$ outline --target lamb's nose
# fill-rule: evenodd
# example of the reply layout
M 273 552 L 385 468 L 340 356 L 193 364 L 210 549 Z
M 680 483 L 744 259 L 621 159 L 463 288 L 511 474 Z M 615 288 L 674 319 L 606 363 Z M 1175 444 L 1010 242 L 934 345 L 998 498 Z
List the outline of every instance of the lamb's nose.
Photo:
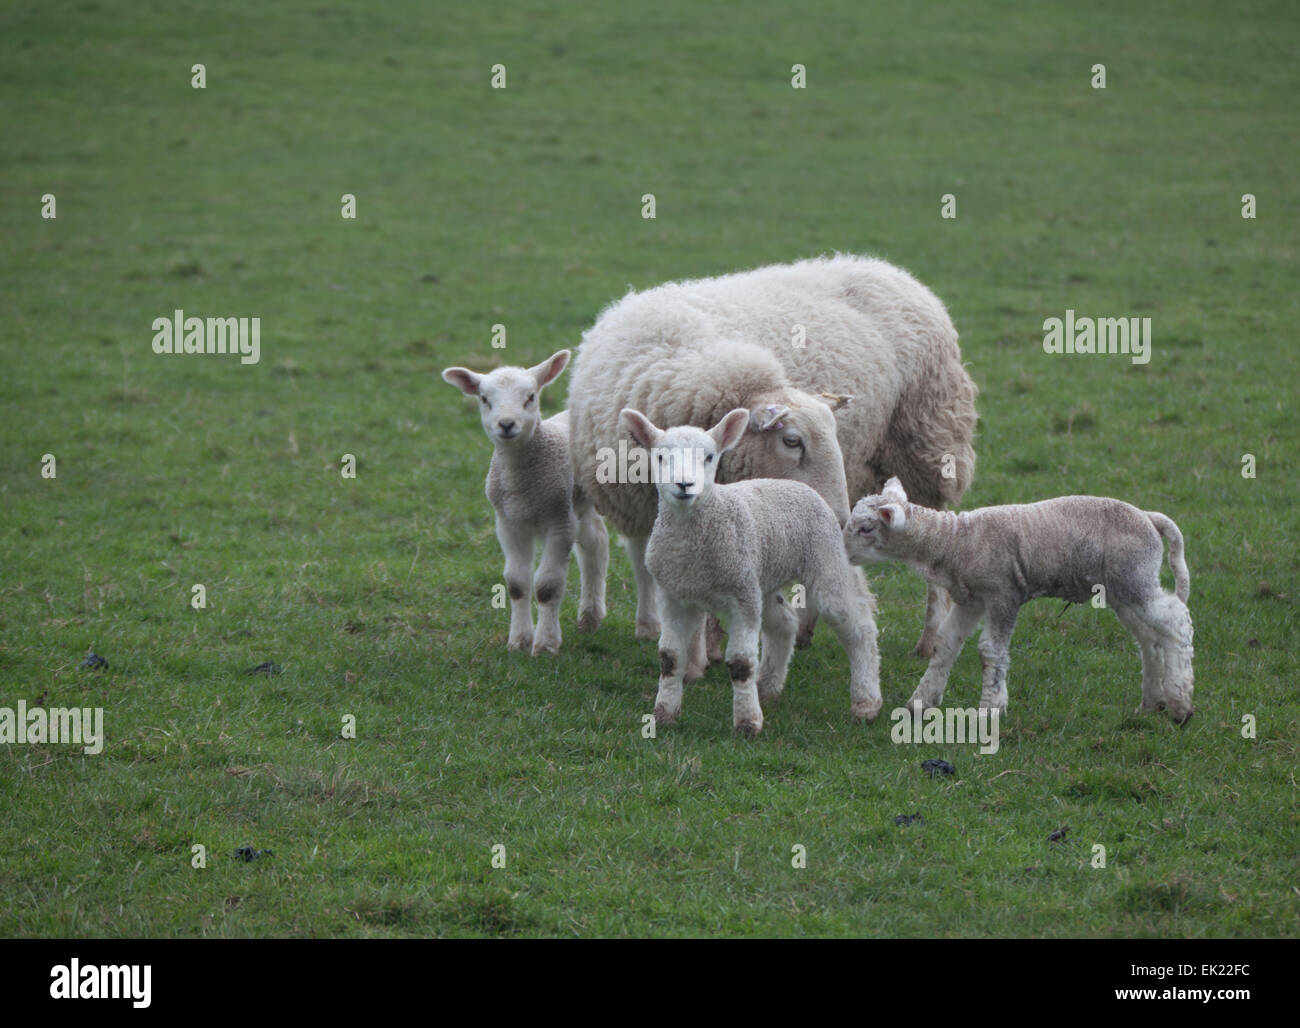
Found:
M 499 426 L 504 432 L 509 433 L 513 428 L 515 424 L 515 420 L 503 419 L 498 422 Z

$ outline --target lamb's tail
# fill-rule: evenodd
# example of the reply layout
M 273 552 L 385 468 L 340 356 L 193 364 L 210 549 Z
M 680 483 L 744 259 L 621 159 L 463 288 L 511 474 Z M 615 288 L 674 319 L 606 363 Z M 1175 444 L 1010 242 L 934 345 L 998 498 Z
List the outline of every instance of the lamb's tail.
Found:
M 1178 598 L 1185 603 L 1190 595 L 1190 577 L 1184 557 L 1184 539 L 1178 527 L 1170 518 L 1160 513 L 1147 511 L 1146 515 L 1160 534 L 1169 544 L 1169 563 L 1175 579 L 1175 592 Z

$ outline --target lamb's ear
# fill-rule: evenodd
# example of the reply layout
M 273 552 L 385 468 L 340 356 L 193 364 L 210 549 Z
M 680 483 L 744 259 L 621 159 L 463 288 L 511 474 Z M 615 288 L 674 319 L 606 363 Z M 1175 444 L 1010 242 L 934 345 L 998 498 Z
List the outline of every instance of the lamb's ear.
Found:
M 906 517 L 903 507 L 897 504 L 892 503 L 879 506 L 877 513 L 881 523 L 891 531 L 900 531 L 904 529 L 906 522 Z
M 467 396 L 478 396 L 479 388 L 483 376 L 463 367 L 449 367 L 442 372 L 442 378 L 450 384 L 458 388 Z
M 648 449 L 653 448 L 663 433 L 643 413 L 631 408 L 624 408 L 620 414 L 620 422 L 638 444 Z
M 897 477 L 891 477 L 885 484 L 881 492 L 881 495 L 898 503 L 904 503 L 908 502 L 905 491 L 900 481 Z
M 818 395 L 830 406 L 832 411 L 838 411 L 854 399 L 854 395 L 842 395 L 826 393 L 822 393 Z
M 571 353 L 567 348 L 555 353 L 545 361 L 538 365 L 529 369 L 529 373 L 536 379 L 539 389 L 544 387 L 560 375 L 568 363 Z
M 709 433 L 718 449 L 719 453 L 725 452 L 735 446 L 740 440 L 751 421 L 751 413 L 743 408 L 737 408 L 728 413 Z
M 783 419 L 790 413 L 791 407 L 784 405 L 769 405 L 755 408 L 750 412 L 749 427 L 760 432 L 784 428 Z

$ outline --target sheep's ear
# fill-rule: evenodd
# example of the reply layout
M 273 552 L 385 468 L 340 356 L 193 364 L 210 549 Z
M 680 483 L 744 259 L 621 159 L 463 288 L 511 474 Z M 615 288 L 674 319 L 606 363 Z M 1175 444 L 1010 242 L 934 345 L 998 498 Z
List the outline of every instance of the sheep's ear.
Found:
M 837 411 L 845 406 L 855 398 L 854 395 L 842 395 L 826 393 L 820 393 L 820 398 L 827 402 L 832 411 Z
M 483 376 L 463 367 L 449 367 L 442 372 L 442 378 L 450 384 L 460 389 L 466 396 L 479 396 L 479 387 Z
M 892 531 L 900 531 L 904 529 L 906 522 L 906 516 L 902 507 L 897 504 L 891 503 L 880 506 L 877 512 L 881 523 Z
M 882 490 L 881 495 L 886 497 L 899 503 L 908 503 L 905 491 L 900 481 L 897 477 L 891 477 L 885 484 Z
M 709 433 L 718 449 L 719 453 L 725 452 L 735 446 L 740 440 L 751 421 L 751 413 L 743 408 L 737 408 L 728 413 Z
M 620 422 L 638 444 L 646 448 L 652 448 L 663 434 L 647 417 L 637 410 L 630 408 L 626 408 L 621 411 Z
M 767 405 L 767 406 L 755 408 L 750 412 L 749 427 L 760 432 L 784 428 L 783 419 L 790 413 L 791 407 L 784 405 Z
M 530 374 L 535 378 L 539 389 L 544 387 L 560 375 L 568 363 L 571 353 L 567 348 L 554 354 L 545 361 L 529 370 Z

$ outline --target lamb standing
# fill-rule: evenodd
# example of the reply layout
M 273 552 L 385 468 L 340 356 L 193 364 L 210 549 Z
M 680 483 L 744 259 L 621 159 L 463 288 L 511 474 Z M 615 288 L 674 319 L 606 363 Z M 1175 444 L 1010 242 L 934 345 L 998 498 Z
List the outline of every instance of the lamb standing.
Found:
M 571 381 L 572 451 L 577 482 L 624 537 L 638 581 L 637 638 L 653 638 L 659 631 L 651 577 L 645 569 L 644 549 L 655 519 L 657 496 L 651 485 L 623 482 L 610 472 L 610 458 L 628 438 L 619 429 L 619 411 L 633 406 L 659 424 L 708 426 L 737 406 L 751 410 L 749 429 L 718 470 L 719 483 L 762 477 L 800 480 L 820 493 L 844 524 L 852 497 L 874 492 L 889 476 L 897 476 L 920 504 L 936 507 L 957 503 L 971 482 L 974 468 L 975 388 L 962 363 L 956 331 L 941 301 L 907 272 L 878 259 L 837 255 L 715 278 L 671 283 L 626 296 L 607 308 L 582 340 Z M 947 602 L 932 586 L 918 653 L 928 657 Z M 805 620 L 800 642 L 812 632 Z M 856 394 L 845 407 L 842 394 Z
M 735 447 L 750 425 L 751 412 L 742 408 L 731 411 L 709 432 L 688 425 L 661 431 L 636 409 L 623 410 L 620 420 L 637 443 L 651 451 L 651 469 L 657 481 L 658 512 L 644 556 L 658 586 L 664 622 L 660 644 L 660 676 L 654 711 L 656 724 L 671 724 L 680 715 L 683 679 L 688 649 L 709 612 L 729 619 L 726 657 L 733 688 L 733 726 L 748 738 L 759 734 L 764 721 L 760 701 L 777 697 L 783 689 L 799 621 L 781 591 L 795 580 L 805 585 L 809 608 L 822 614 L 836 631 L 851 660 L 851 714 L 872 721 L 882 706 L 873 601 L 861 572 L 848 565 L 835 513 L 815 491 L 799 482 L 759 479 L 727 485 L 714 484 L 722 454 Z
M 1051 596 L 1077 603 L 1093 600 L 1096 585 L 1104 587 L 1104 599 L 1139 643 L 1143 668 L 1141 712 L 1166 708 L 1176 723 L 1184 723 L 1193 714 L 1193 626 L 1186 603 L 1190 590 L 1182 533 L 1170 518 L 1111 498 L 1068 496 L 1025 505 L 996 506 L 955 514 L 911 504 L 897 479 L 889 479 L 881 494 L 860 499 L 842 535 L 852 564 L 898 559 L 949 593 L 955 602 L 941 629 L 932 660 L 908 704 L 918 714 L 941 703 L 949 672 L 967 638 L 983 618 L 985 625 L 979 645 L 984 671 L 980 707 L 1005 711 L 1009 643 L 1020 607 L 1030 599 Z M 1163 539 L 1169 540 L 1169 562 L 1175 578 L 1175 596 L 1160 586 Z
M 565 590 L 569 557 L 576 538 L 581 581 L 578 631 L 595 632 L 604 617 L 608 543 L 607 529 L 586 494 L 575 487 L 569 455 L 569 419 L 567 410 L 541 421 L 539 400 L 542 389 L 563 372 L 571 353 L 562 349 L 535 368 L 503 367 L 483 376 L 460 366 L 445 369 L 441 376 L 468 396 L 478 397 L 483 428 L 495 446 L 484 489 L 496 512 L 496 530 L 505 558 L 505 575 L 511 602 L 508 649 L 531 651 L 532 655 L 558 652 L 561 642 L 559 612 Z M 536 579 L 538 618 L 534 636 L 531 609 L 535 541 L 542 541 L 542 556 Z

